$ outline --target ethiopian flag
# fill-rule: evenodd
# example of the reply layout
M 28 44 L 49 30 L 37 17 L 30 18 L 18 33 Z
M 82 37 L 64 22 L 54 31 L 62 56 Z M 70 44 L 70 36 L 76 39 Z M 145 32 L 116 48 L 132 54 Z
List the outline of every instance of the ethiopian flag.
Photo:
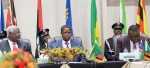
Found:
M 145 0 L 139 0 L 137 14 L 137 24 L 139 25 L 140 29 L 141 32 L 147 35 L 150 35 L 150 33 L 148 29 L 147 15 L 145 5 Z
M 100 27 L 100 23 L 98 21 L 97 14 L 96 1 L 97 0 L 92 0 L 91 3 L 91 40 L 92 46 L 93 48 L 90 56 L 92 59 L 96 59 L 96 55 L 97 56 L 100 54 L 102 54 L 102 47 L 101 40 Z

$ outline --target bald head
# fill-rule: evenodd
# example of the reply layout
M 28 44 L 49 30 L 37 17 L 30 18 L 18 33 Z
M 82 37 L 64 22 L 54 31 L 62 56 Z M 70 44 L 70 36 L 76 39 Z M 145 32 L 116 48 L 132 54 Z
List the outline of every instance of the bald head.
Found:
M 8 34 L 9 33 L 11 32 L 11 33 L 20 28 L 16 27 L 18 26 L 11 25 L 13 26 L 9 26 L 6 30 Z
M 20 39 L 20 31 L 18 27 L 13 25 L 11 27 L 10 25 L 7 29 L 7 35 L 8 39 L 14 42 L 17 42 L 18 39 Z

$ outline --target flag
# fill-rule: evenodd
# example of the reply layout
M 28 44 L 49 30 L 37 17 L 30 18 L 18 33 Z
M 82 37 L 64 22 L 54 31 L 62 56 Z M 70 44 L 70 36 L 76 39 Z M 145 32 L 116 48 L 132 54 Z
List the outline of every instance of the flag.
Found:
M 4 19 L 3 6 L 3 1 L 1 0 L 0 3 L 1 1 L 0 5 L 1 3 L 0 8 L 1 12 L 0 13 L 0 32 L 4 31 Z
M 14 4 L 14 0 L 10 0 L 11 6 L 12 17 L 12 21 L 13 25 L 17 25 L 16 16 Z
M 124 27 L 123 32 L 126 33 L 127 33 L 128 30 L 127 25 L 128 25 L 127 22 L 126 13 L 125 4 L 125 0 L 120 0 L 120 22 L 124 24 Z
M 94 61 L 96 58 L 96 56 L 99 56 L 97 55 L 102 54 L 103 48 L 102 47 L 101 40 L 100 27 L 100 23 L 98 22 L 97 13 L 96 2 L 97 1 L 93 0 L 91 2 L 91 38 L 92 48 L 93 46 L 92 51 L 90 55 L 90 59 L 91 57 Z
M 9 0 L 7 1 L 9 5 L 7 8 L 7 16 L 6 19 L 7 17 L 6 22 L 6 28 L 11 25 L 17 25 L 16 16 L 14 4 L 14 0 Z
M 71 11 L 71 7 L 70 0 L 66 0 L 66 25 L 72 28 L 72 18 Z
M 6 28 L 11 25 L 13 25 L 11 23 L 11 19 L 10 10 L 8 7 L 7 11 L 7 15 L 6 22 Z
M 42 16 L 43 18 L 42 11 L 42 0 L 38 0 L 38 4 L 37 13 L 37 32 L 42 31 L 43 27 L 43 20 Z
M 39 37 L 40 33 L 43 29 L 43 20 L 42 16 L 43 18 L 42 11 L 42 0 L 38 0 L 37 14 L 37 25 L 36 29 L 37 27 L 36 40 L 36 47 L 35 58 L 38 58 L 39 56 L 39 52 L 38 54 L 39 48 L 38 43 L 39 45 Z
M 145 6 L 145 0 L 139 0 L 138 4 L 137 17 L 137 22 L 135 22 L 139 25 L 140 29 L 141 32 L 147 35 L 150 35 L 150 32 L 148 30 L 148 25 L 147 18 L 147 14 Z

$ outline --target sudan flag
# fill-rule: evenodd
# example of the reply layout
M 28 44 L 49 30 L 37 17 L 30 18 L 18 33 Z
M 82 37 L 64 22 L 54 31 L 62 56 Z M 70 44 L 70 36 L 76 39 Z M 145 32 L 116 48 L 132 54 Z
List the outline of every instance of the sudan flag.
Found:
M 150 33 L 148 29 L 147 15 L 145 5 L 145 0 L 139 0 L 138 4 L 137 17 L 137 24 L 139 25 L 140 29 L 141 32 L 147 35 L 150 35 Z
M 37 14 L 37 27 L 36 40 L 36 46 L 37 44 L 36 49 L 35 57 L 38 58 L 39 54 L 38 56 L 39 52 L 38 54 L 39 50 L 39 45 L 38 47 L 39 43 L 39 37 L 40 33 L 43 29 L 43 20 L 42 16 L 43 18 L 42 13 L 42 0 L 38 0 Z

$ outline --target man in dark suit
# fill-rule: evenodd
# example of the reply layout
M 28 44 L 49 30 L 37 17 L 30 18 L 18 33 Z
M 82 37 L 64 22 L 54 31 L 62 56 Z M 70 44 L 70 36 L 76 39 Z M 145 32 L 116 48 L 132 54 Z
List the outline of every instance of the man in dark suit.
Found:
M 57 37 L 53 38 L 50 40 L 49 40 L 48 44 L 48 48 L 83 48 L 81 39 L 78 37 L 73 37 L 72 34 L 72 30 L 69 26 L 65 25 L 64 24 L 61 28 L 61 33 L 62 37 Z
M 118 48 L 119 52 L 123 52 L 127 51 L 128 52 L 132 52 L 139 51 L 139 49 L 143 49 L 142 50 L 144 49 L 145 42 L 149 42 L 148 43 L 150 42 L 150 38 L 147 36 L 141 33 L 140 32 L 138 25 L 131 25 L 128 30 L 128 35 L 126 36 L 120 37 L 118 40 L 119 50 Z
M 145 49 L 146 41 L 149 45 L 150 41 L 150 38 L 147 36 L 141 33 L 140 34 L 139 26 L 137 25 L 131 25 L 128 30 L 128 35 L 127 36 L 123 36 L 118 39 L 118 44 L 117 42 L 118 46 L 118 50 L 117 48 L 119 54 L 119 52 L 126 52 L 139 53 L 143 53 Z
M 122 34 L 122 30 L 124 27 L 125 26 L 121 23 L 114 23 L 112 26 L 112 27 L 114 34 L 110 39 L 109 37 L 106 41 L 105 39 L 105 50 L 104 54 L 107 60 L 110 61 L 114 61 L 118 60 L 116 56 L 116 49 L 117 45 L 116 47 L 117 43 L 117 37 L 118 37 Z
M 7 29 L 7 39 L 1 41 L 0 44 L 0 49 L 3 53 L 7 53 L 8 52 L 18 50 L 16 49 L 21 49 L 28 52 L 32 54 L 31 49 L 31 45 L 29 41 L 30 40 L 20 39 L 20 31 L 18 27 L 16 26 L 9 26 Z

